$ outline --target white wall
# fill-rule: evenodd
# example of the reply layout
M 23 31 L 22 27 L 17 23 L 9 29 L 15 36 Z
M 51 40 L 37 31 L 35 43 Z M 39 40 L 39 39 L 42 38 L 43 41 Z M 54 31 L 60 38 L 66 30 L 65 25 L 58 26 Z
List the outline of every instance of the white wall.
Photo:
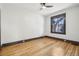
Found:
M 39 14 L 28 11 L 26 10 L 28 9 L 14 7 L 10 6 L 3 6 L 1 10 L 1 44 L 8 43 L 21 40 L 28 39 L 36 37 L 39 37 L 43 35 L 43 28 L 44 30 L 43 26 L 44 24 L 43 17 L 40 15 Z
M 1 46 L 1 24 L 0 26 L 0 48 Z M 1 7 L 0 9 L 0 25 L 1 23 Z
M 67 10 L 67 16 L 68 22 L 67 20 L 68 32 L 68 36 L 70 40 L 77 41 L 79 42 L 79 5 L 78 7 L 70 8 Z
M 45 20 L 45 27 L 44 31 L 45 35 L 49 36 L 54 37 L 60 38 L 67 39 L 75 41 L 79 41 L 79 6 L 75 6 L 77 7 L 73 7 L 59 11 L 56 12 L 49 15 L 46 15 L 45 18 L 44 22 Z M 50 24 L 51 25 L 50 21 L 50 17 L 56 15 L 61 14 L 62 13 L 66 13 L 66 35 L 58 34 L 51 33 L 50 29 L 51 30 L 51 29 L 50 26 L 51 28 Z

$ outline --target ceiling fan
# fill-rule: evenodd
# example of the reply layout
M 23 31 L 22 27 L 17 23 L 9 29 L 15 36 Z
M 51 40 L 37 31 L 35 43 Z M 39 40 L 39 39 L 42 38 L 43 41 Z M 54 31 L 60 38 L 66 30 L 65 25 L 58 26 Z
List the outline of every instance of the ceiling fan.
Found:
M 41 10 L 46 8 L 50 8 L 54 6 L 53 5 L 49 5 L 46 3 L 40 3 L 41 6 L 43 6 L 39 9 Z

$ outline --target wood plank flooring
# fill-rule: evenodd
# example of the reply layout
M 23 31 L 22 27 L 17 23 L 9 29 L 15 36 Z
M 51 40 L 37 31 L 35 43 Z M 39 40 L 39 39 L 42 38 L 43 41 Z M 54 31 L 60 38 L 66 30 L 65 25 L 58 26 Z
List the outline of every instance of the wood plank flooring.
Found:
M 2 47 L 2 51 L 1 49 L 0 54 L 2 56 L 79 56 L 79 46 L 73 45 L 69 42 L 67 42 L 63 41 L 50 38 L 44 37 L 46 38 L 35 39 L 37 40 L 28 41 L 26 42 L 13 45 L 10 46 Z

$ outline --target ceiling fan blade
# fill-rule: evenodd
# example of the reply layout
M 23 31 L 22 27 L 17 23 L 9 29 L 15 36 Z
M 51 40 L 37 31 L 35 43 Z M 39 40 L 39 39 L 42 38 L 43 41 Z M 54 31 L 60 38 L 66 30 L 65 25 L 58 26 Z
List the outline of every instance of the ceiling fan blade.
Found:
M 48 8 L 52 7 L 54 6 L 45 6 Z
M 47 5 L 46 3 L 40 3 L 41 6 L 43 6 L 39 9 L 41 10 L 46 8 L 50 8 L 54 6 L 50 5 Z

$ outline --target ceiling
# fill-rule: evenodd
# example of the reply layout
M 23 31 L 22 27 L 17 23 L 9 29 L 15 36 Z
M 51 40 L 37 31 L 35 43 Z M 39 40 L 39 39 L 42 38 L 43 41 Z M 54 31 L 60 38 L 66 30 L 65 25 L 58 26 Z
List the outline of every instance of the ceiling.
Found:
M 6 3 L 3 5 L 9 5 L 7 6 L 11 5 L 10 6 L 18 7 L 25 8 L 30 11 L 42 14 L 42 15 L 46 15 L 57 11 L 60 10 L 65 9 L 63 8 L 68 8 L 68 7 L 76 5 L 75 3 L 46 3 L 51 5 L 55 6 L 50 8 L 46 8 L 42 10 L 39 9 L 43 6 L 40 5 L 40 3 Z

